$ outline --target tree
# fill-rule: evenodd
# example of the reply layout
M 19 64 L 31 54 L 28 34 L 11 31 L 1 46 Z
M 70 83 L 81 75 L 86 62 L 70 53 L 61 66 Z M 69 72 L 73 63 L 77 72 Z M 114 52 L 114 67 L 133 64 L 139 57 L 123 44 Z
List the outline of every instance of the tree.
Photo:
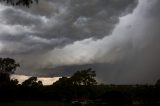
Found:
M 20 82 L 16 79 L 12 79 L 10 82 L 12 86 L 14 86 L 18 85 L 18 82 Z
M 13 73 L 15 72 L 16 68 L 20 66 L 17 62 L 16 64 L 16 61 L 14 59 L 8 58 L 0 58 L 0 73 L 14 74 Z
M 98 84 L 97 83 L 95 79 L 96 75 L 95 71 L 93 71 L 90 67 L 89 69 L 80 71 L 77 71 L 71 78 L 71 79 L 73 83 L 73 84 L 80 85 L 85 85 L 86 86 Z
M 63 86 L 72 84 L 71 83 L 70 78 L 65 77 L 59 78 L 59 80 L 52 84 L 56 85 L 60 85 L 61 86 L 62 85 Z
M 160 79 L 157 80 L 155 85 L 158 86 L 160 86 Z
M 16 64 L 16 61 L 14 59 L 8 58 L 0 58 L 0 84 L 2 85 L 11 83 L 10 82 L 10 74 L 13 74 L 15 72 L 16 68 L 20 66 L 17 62 Z
M 74 89 L 72 85 L 73 85 L 70 78 L 64 77 L 61 78 L 57 81 L 54 83 L 53 82 L 53 87 L 56 92 L 53 93 L 56 94 L 56 98 L 59 99 L 63 98 L 64 99 L 71 100 L 72 96 L 74 92 Z
M 31 77 L 29 78 L 23 82 L 22 83 L 23 86 L 33 86 L 37 81 L 37 77 Z
M 23 82 L 22 81 L 22 86 L 26 86 L 29 87 L 31 86 L 34 87 L 32 86 L 36 87 L 43 86 L 42 81 L 37 81 L 37 77 L 31 77 L 29 78 Z
M 59 80 L 52 84 L 55 85 L 63 85 L 63 86 L 67 84 L 68 85 L 83 85 L 87 86 L 92 85 L 96 85 L 97 83 L 95 79 L 96 75 L 95 71 L 94 71 L 90 68 L 86 70 L 84 70 L 78 71 L 71 76 L 70 78 L 64 77 L 60 78 Z
M 14 6 L 16 5 L 20 6 L 20 5 L 28 7 L 35 2 L 38 3 L 38 0 L 0 0 L 0 2 L 7 2 L 5 3 L 10 4 Z
M 90 93 L 91 93 L 91 89 L 93 86 L 93 85 L 97 84 L 97 83 L 95 79 L 96 74 L 95 71 L 93 71 L 90 67 L 90 69 L 78 71 L 70 77 L 63 77 L 59 79 L 59 80 L 54 83 L 53 82 L 53 87 L 56 92 L 54 92 L 58 94 L 56 95 L 60 95 L 59 98 L 64 98 L 68 100 L 75 99 L 83 97 L 84 98 L 89 97 Z

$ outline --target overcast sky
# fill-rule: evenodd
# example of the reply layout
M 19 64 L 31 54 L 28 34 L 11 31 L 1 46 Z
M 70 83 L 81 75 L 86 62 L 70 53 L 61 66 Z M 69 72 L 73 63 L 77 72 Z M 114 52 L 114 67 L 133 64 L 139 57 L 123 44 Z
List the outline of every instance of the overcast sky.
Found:
M 10 57 L 15 59 L 21 66 L 16 72 L 16 74 L 22 74 L 32 76 L 54 77 L 55 76 L 71 76 L 75 71 L 88 68 L 92 68 L 97 72 L 97 80 L 105 83 L 122 84 L 128 84 L 155 83 L 156 80 L 160 78 L 160 11 L 160 0 L 40 0 L 38 4 L 31 5 L 31 8 L 21 7 L 17 7 L 7 6 L 3 4 L 0 4 L 0 57 Z

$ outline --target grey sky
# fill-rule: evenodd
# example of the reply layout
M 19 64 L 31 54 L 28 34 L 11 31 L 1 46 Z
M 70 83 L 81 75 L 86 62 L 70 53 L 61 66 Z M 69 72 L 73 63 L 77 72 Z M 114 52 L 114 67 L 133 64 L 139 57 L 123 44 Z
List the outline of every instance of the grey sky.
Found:
M 19 74 L 44 76 L 48 76 L 50 77 L 55 76 L 70 75 L 78 69 L 93 68 L 97 73 L 97 79 L 106 83 L 126 84 L 133 83 L 154 83 L 160 76 L 160 64 L 159 66 L 160 59 L 159 55 L 160 49 L 159 43 L 160 25 L 159 23 L 160 17 L 159 9 L 160 1 L 158 0 L 94 0 L 40 0 L 40 4 L 31 6 L 31 8 L 15 7 L 0 5 L 0 56 L 6 57 L 7 56 L 14 58 L 21 64 L 21 68 L 15 73 Z

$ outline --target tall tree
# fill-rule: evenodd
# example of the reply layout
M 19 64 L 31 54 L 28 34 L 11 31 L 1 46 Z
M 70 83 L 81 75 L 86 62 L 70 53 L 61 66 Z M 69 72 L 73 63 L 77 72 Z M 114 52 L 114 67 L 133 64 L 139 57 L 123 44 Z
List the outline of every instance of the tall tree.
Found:
M 94 71 L 90 68 L 86 70 L 77 71 L 71 78 L 71 79 L 73 83 L 74 84 L 79 85 L 83 85 L 88 86 L 89 85 L 93 85 L 97 84 L 96 80 L 95 79 L 96 75 L 95 71 Z
M 17 62 L 16 64 L 16 61 L 14 59 L 10 58 L 0 58 L 0 73 L 14 74 L 13 73 L 15 72 L 16 68 L 20 66 Z
M 158 86 L 160 86 L 160 79 L 157 80 L 155 85 Z
M 14 6 L 17 5 L 19 6 L 20 5 L 28 7 L 35 2 L 36 3 L 38 3 L 38 0 L 0 0 L 0 2 L 7 2 L 5 3 L 10 4 Z
M 6 84 L 6 85 L 10 83 L 11 79 L 10 81 L 10 74 L 13 74 L 15 72 L 16 68 L 20 66 L 17 62 L 16 64 L 16 61 L 14 59 L 8 58 L 0 58 L 0 85 L 2 85 Z
M 22 83 L 23 86 L 32 87 L 34 86 L 35 87 L 43 86 L 42 81 L 38 81 L 37 77 L 31 77 L 29 78 L 23 82 Z

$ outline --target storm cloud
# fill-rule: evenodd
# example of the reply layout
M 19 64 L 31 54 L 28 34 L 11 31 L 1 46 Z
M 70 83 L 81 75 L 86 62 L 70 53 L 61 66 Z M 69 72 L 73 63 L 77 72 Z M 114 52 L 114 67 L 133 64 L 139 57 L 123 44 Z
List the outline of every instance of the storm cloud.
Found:
M 92 68 L 97 71 L 97 80 L 107 83 L 123 84 L 138 83 L 154 83 L 160 76 L 159 68 L 160 59 L 159 55 L 160 49 L 159 42 L 160 26 L 159 22 L 160 18 L 159 9 L 160 1 L 158 0 L 106 0 L 45 0 L 40 0 L 39 4 L 33 4 L 30 8 L 6 6 L 7 5 L 0 5 L 0 56 L 4 57 L 8 56 L 16 59 L 21 64 L 21 68 L 15 73 L 36 76 L 69 76 L 79 69 Z
M 121 0 L 120 2 L 116 0 L 86 0 L 62 0 L 58 1 L 56 0 L 52 0 L 48 1 L 40 0 L 39 4 L 35 5 L 28 9 L 23 7 L 19 8 L 10 7 L 1 5 L 1 21 L 2 21 L 0 26 L 3 27 L 1 33 L 1 38 L 5 44 L 5 40 L 9 46 L 13 43 L 18 41 L 22 46 L 16 48 L 11 51 L 18 53 L 37 51 L 46 48 L 44 49 L 50 50 L 55 48 L 58 46 L 65 46 L 66 44 L 92 37 L 95 38 L 102 38 L 112 32 L 112 30 L 119 21 L 119 17 L 131 12 L 138 2 L 135 0 Z M 12 43 L 8 44 L 7 40 Z

